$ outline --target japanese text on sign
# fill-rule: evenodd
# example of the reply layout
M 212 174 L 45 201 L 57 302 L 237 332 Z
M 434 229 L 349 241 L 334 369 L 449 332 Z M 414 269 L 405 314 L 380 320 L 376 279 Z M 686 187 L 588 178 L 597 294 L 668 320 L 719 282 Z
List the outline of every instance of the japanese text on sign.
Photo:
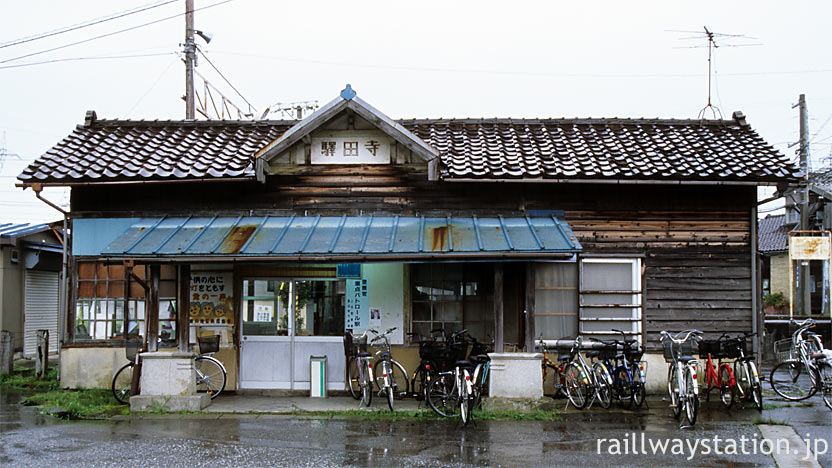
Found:
M 346 279 L 345 306 L 345 329 L 355 329 L 366 328 L 369 322 L 368 313 L 368 281 L 365 277 L 364 279 Z

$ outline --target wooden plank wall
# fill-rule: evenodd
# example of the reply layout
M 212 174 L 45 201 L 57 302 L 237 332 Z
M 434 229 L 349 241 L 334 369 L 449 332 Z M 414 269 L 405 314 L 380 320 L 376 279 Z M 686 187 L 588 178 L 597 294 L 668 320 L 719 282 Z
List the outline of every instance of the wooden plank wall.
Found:
M 649 211 L 627 211 L 605 212 L 571 211 L 566 213 L 567 220 L 587 253 L 645 254 L 643 269 L 646 280 L 644 327 L 649 349 L 658 349 L 659 332 L 663 330 L 672 331 L 695 328 L 715 337 L 724 332 L 752 331 L 752 318 L 749 214 L 742 211 L 675 211 L 671 212 Z

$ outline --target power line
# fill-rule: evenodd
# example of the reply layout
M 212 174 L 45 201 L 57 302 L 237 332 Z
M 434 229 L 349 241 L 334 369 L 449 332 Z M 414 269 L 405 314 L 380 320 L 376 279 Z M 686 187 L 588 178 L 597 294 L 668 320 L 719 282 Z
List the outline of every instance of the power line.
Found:
M 254 107 L 237 89 L 223 74 L 210 60 L 201 49 L 197 49 L 199 52 L 220 76 L 249 106 L 250 108 L 254 109 Z
M 81 44 L 103 38 L 130 31 L 155 24 L 182 16 L 187 13 L 181 13 L 156 20 L 146 23 L 104 34 L 83 40 L 48 49 L 23 55 L 2 61 L 0 61 L 0 64 L 9 62 L 32 56 L 50 52 Z M 207 6 L 195 9 L 192 11 L 198 11 L 203 10 L 231 2 L 232 0 L 225 0 Z
M 406 71 L 466 73 L 477 73 L 503 75 L 521 75 L 555 77 L 602 78 L 697 78 L 701 77 L 701 73 L 680 73 L 676 74 L 658 73 L 614 74 L 586 73 L 563 73 L 486 69 L 475 69 L 432 67 L 401 66 L 368 64 L 287 57 L 273 56 L 243 52 L 212 50 L 212 54 L 216 54 L 255 58 L 289 62 L 356 68 L 381 69 Z M 832 73 L 832 69 L 817 69 L 813 70 L 773 71 L 721 73 L 721 76 L 750 76 L 818 73 Z
M 36 62 L 30 62 L 19 64 L 0 66 L 0 69 L 20 68 L 23 67 L 40 65 L 73 61 L 96 60 L 119 59 L 149 57 L 172 55 L 176 55 L 176 52 L 167 52 L 163 53 L 143 54 L 126 55 L 106 56 L 77 57 L 73 58 L 55 59 Z
M 0 48 L 5 48 L 57 35 L 110 21 L 131 15 L 176 2 L 178 0 L 159 0 L 154 4 L 150 4 L 110 15 L 90 20 L 86 22 L 53 30 L 35 35 L 17 39 L 4 43 L 0 44 Z

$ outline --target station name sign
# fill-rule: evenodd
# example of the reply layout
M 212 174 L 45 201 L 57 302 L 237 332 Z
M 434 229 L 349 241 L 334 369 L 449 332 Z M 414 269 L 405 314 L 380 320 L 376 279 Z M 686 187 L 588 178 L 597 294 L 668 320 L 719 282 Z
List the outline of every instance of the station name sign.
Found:
M 356 135 L 341 134 L 330 136 L 320 136 L 311 138 L 311 164 L 386 164 L 390 162 L 391 146 L 388 139 L 373 135 Z

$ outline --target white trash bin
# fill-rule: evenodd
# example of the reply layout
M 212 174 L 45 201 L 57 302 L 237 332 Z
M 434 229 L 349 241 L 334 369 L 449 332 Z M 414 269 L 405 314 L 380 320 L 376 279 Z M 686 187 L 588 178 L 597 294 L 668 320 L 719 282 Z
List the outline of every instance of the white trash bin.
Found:
M 327 391 L 326 387 L 327 377 L 327 355 L 322 356 L 310 356 L 310 397 L 317 398 L 323 398 L 327 397 Z

